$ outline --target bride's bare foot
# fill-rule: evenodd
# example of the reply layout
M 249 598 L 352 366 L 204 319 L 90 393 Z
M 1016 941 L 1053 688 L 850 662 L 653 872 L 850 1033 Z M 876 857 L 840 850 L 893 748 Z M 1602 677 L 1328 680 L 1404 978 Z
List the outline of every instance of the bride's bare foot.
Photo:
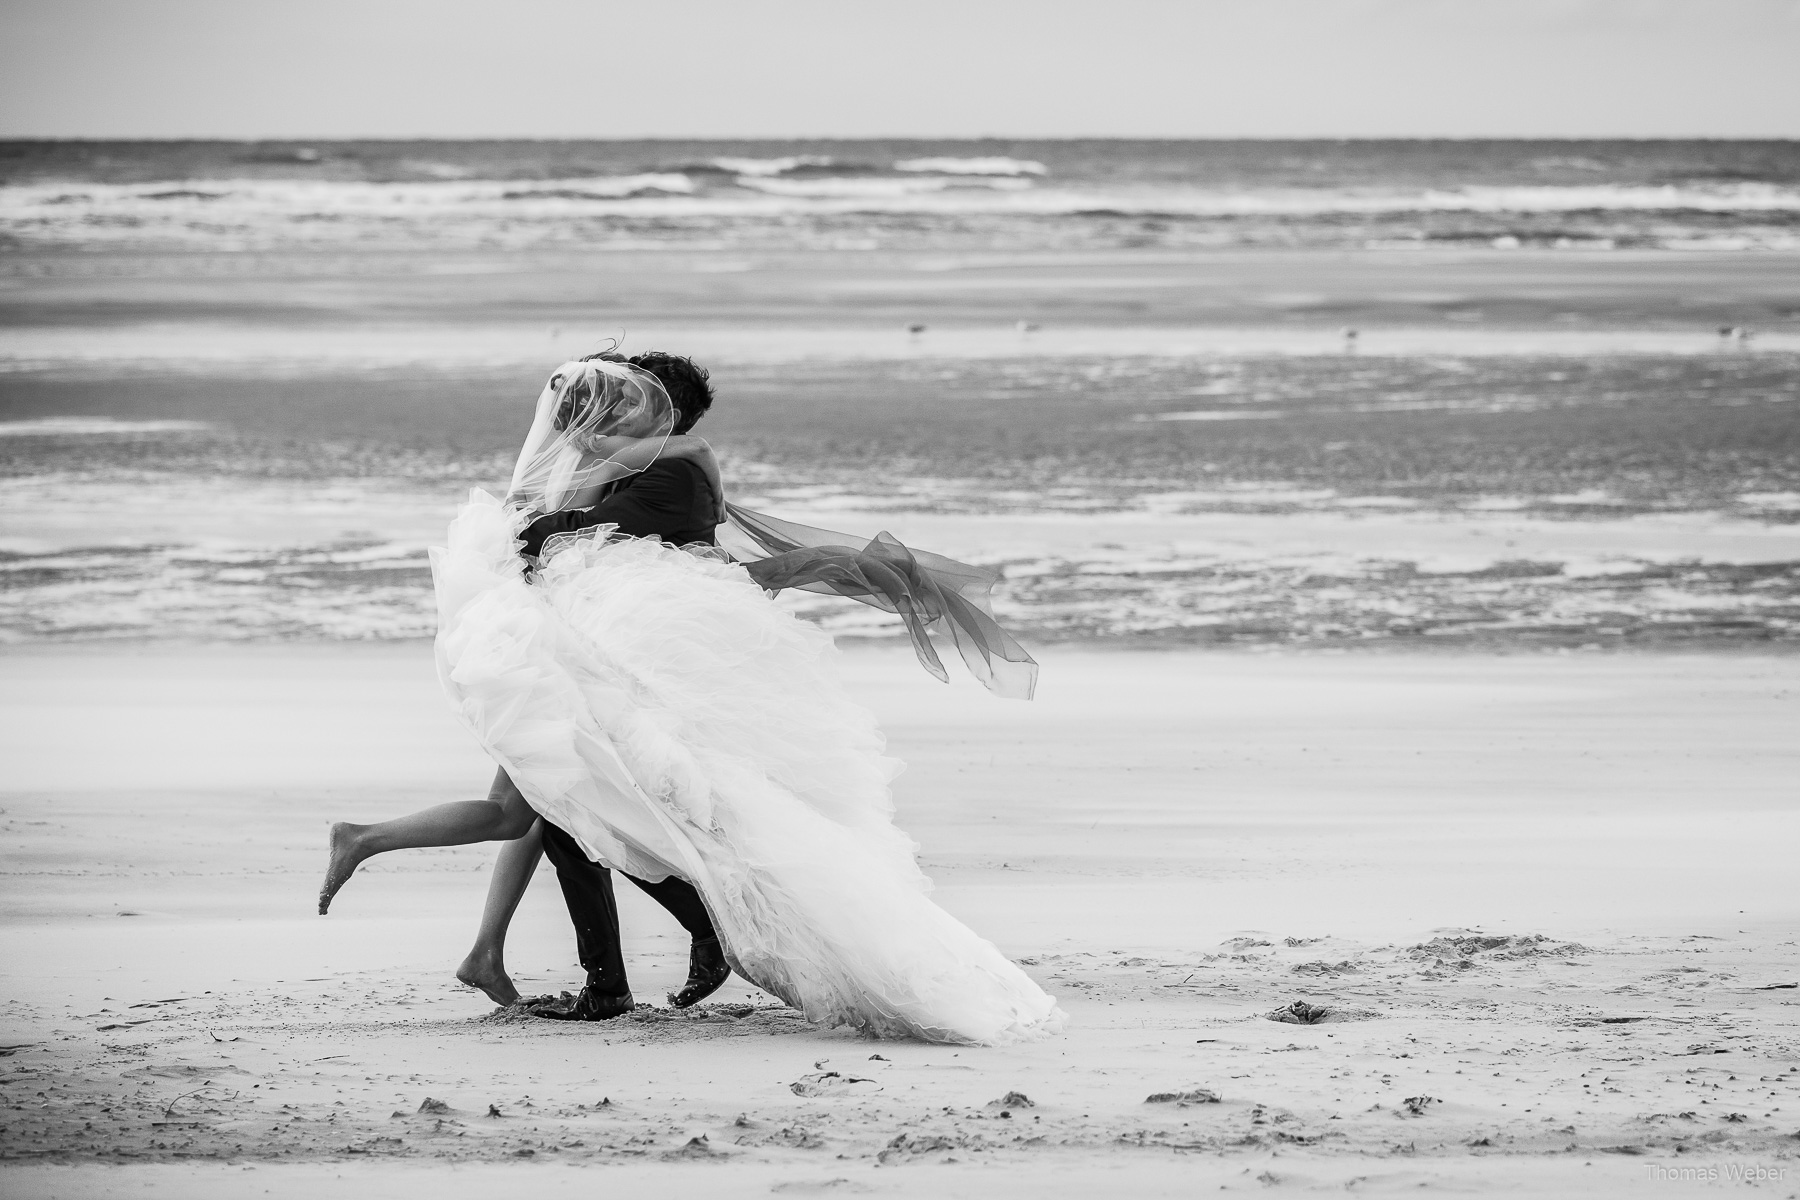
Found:
M 498 953 L 479 948 L 471 951 L 456 971 L 456 978 L 466 985 L 480 990 L 497 1005 L 507 1006 L 519 1000 L 519 993 L 506 971 L 501 957 Z
M 331 824 L 329 838 L 329 854 L 327 870 L 319 895 L 318 911 L 321 916 L 327 914 L 332 899 L 368 855 L 361 848 L 361 834 L 365 827 L 343 822 Z

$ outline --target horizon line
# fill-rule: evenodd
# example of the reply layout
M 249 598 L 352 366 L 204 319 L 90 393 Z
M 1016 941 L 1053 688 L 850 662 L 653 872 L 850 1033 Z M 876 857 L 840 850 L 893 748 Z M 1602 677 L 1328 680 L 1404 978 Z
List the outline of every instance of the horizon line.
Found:
M 188 143 L 201 142 L 230 144 L 384 142 L 527 142 L 550 143 L 593 142 L 873 142 L 1224 142 L 1247 143 L 1316 142 L 1352 143 L 1415 142 L 1493 143 L 1502 142 L 1669 142 L 1800 143 L 1800 134 L 1779 136 L 1706 134 L 1684 135 L 1605 134 L 1411 135 L 1172 135 L 1080 134 L 1034 135 L 989 134 L 971 135 L 885 134 L 851 135 L 785 134 L 730 135 L 726 134 L 605 136 L 595 135 L 303 135 L 237 136 L 209 135 L 61 135 L 0 133 L 0 143 Z

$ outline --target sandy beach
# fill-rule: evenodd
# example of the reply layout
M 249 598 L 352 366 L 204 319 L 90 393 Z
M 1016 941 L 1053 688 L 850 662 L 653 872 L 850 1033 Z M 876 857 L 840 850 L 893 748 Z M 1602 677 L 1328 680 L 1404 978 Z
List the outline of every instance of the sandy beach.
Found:
M 18 1195 L 402 1195 L 428 1175 L 441 1195 L 573 1194 L 597 1180 L 651 1194 L 992 1195 L 996 1187 L 1042 1195 L 1334 1189 L 1628 1195 L 1669 1179 L 1757 1180 L 1790 1195 L 1800 1166 L 1800 958 L 1791 867 L 1800 848 L 1800 661 L 1745 655 L 1386 655 L 1051 652 L 1038 702 L 996 702 L 972 685 L 939 686 L 894 650 L 850 651 L 844 669 L 910 767 L 896 785 L 900 815 L 945 906 L 992 938 L 1059 998 L 1071 1020 L 1061 1037 L 993 1050 L 878 1042 L 813 1028 L 739 980 L 687 1016 L 659 1006 L 607 1025 L 568 1027 L 507 1018 L 450 976 L 473 932 L 492 848 L 407 852 L 367 866 L 324 920 L 311 915 L 327 818 L 384 816 L 481 790 L 489 766 L 446 711 L 424 645 L 16 646 L 0 661 L 5 825 L 2 1179 Z M 558 991 L 579 981 L 554 881 L 541 877 L 521 909 L 508 959 L 525 992 Z M 627 955 L 639 999 L 659 1004 L 686 964 L 674 923 L 625 888 Z M 1314 1025 L 1269 1019 L 1299 1001 L 1326 1010 Z

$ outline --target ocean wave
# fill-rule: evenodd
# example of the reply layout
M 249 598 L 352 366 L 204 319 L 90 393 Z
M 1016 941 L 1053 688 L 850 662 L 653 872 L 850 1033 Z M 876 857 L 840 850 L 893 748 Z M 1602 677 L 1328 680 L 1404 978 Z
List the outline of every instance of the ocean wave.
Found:
M 1137 421 L 1216 421 L 1250 419 L 1272 419 L 1286 416 L 1285 411 L 1265 409 L 1223 409 L 1219 410 L 1199 410 L 1175 411 L 1143 415 L 1133 418 Z
M 397 182 L 245 179 L 188 184 L 0 185 L 0 236 L 24 246 L 176 245 L 237 249 L 387 242 L 528 245 L 601 233 L 613 239 L 635 236 L 618 222 L 658 222 L 644 237 L 659 245 L 688 236 L 677 222 L 694 222 L 705 238 L 797 217 L 828 223 L 865 215 L 944 220 L 1081 222 L 1065 235 L 1104 237 L 1108 222 L 1157 222 L 1175 229 L 1166 236 L 1223 240 L 1305 237 L 1362 246 L 1466 244 L 1501 248 L 1525 245 L 1582 249 L 1646 246 L 1715 250 L 1780 248 L 1800 235 L 1800 187 L 1746 182 L 1659 186 L 1628 185 L 1484 187 L 1432 190 L 1330 188 L 1241 190 L 1140 184 L 1088 188 L 1050 185 L 1032 175 L 935 172 L 845 173 L 795 157 L 761 162 L 762 174 L 709 174 L 657 171 L 532 183 L 476 179 Z
M 860 175 L 891 172 L 961 176 L 1042 176 L 1048 173 L 1044 163 L 1001 156 L 971 157 L 938 156 L 899 160 L 886 167 L 868 162 L 842 160 L 834 156 L 801 154 L 766 158 L 727 156 L 716 156 L 699 163 L 672 168 L 686 172 L 715 173 L 756 178 L 788 177 L 811 174 Z
M 1764 512 L 1785 513 L 1800 513 L 1800 492 L 1781 492 L 1745 493 L 1737 497 L 1738 503 L 1748 508 Z
M 458 180 L 470 178 L 476 173 L 468 167 L 456 164 L 431 160 L 403 159 L 397 164 L 399 169 L 408 173 L 443 180 Z
M 775 178 L 746 178 L 740 181 L 741 185 L 766 194 L 795 198 L 892 200 L 900 198 L 965 189 L 985 189 L 991 191 L 1015 191 L 1031 187 L 1030 181 L 1006 177 L 917 177 L 913 178 L 877 177 L 845 178 L 829 176 L 809 179 Z
M 506 201 L 529 200 L 604 200 L 661 195 L 687 195 L 695 192 L 695 184 L 687 175 L 678 173 L 646 173 L 632 176 L 600 178 L 512 188 L 501 192 L 499 198 Z M 479 201 L 488 197 L 477 195 L 470 198 Z
M 1740 183 L 1719 185 L 1661 186 L 1602 185 L 1580 186 L 1476 187 L 1415 193 L 1382 193 L 1327 195 L 1316 200 L 1300 195 L 1246 198 L 1235 205 L 1244 212 L 1283 211 L 1307 214 L 1411 212 L 1560 213 L 1587 211 L 1628 212 L 1800 213 L 1800 189 L 1765 183 Z
M 1574 186 L 1474 187 L 1447 190 L 1341 189 L 1225 190 L 1162 186 L 1123 186 L 1113 189 L 1045 187 L 1015 175 L 926 173 L 880 178 L 832 175 L 794 180 L 775 173 L 737 175 L 729 185 L 699 184 L 687 173 L 647 172 L 633 175 L 566 179 L 544 184 L 475 180 L 382 183 L 293 180 L 215 181 L 203 189 L 168 183 L 148 185 L 92 185 L 78 192 L 59 185 L 0 185 L 0 220 L 82 220 L 94 215 L 168 215 L 188 207 L 214 222 L 233 210 L 274 215 L 377 213 L 390 219 L 413 211 L 438 216 L 449 210 L 477 211 L 503 202 L 623 199 L 649 191 L 668 194 L 672 208 L 723 214 L 754 208 L 760 196 L 777 195 L 796 200 L 876 197 L 897 200 L 950 194 L 953 203 L 1027 213 L 1144 216 L 1313 216 L 1436 213 L 1528 214 L 1594 212 L 1637 213 L 1800 214 L 1800 188 L 1762 183 L 1673 186 Z
M 50 207 L 95 213 L 130 214 L 146 203 L 161 212 L 203 206 L 210 220 L 229 215 L 220 209 L 283 215 L 378 214 L 390 218 L 416 212 L 437 216 L 447 210 L 476 209 L 517 200 L 617 199 L 650 190 L 683 196 L 695 192 L 695 183 L 683 173 L 651 172 L 622 176 L 580 177 L 535 184 L 498 180 L 456 180 L 377 183 L 358 181 L 268 180 L 246 179 L 210 182 L 204 190 L 170 183 L 94 185 L 81 192 L 45 185 L 0 185 L 0 218 L 12 218 Z
M 804 168 L 832 167 L 833 160 L 830 156 L 796 155 L 771 158 L 754 158 L 722 156 L 707 160 L 708 165 L 726 174 L 756 177 L 769 177 L 782 175 Z
M 928 157 L 897 161 L 892 165 L 896 171 L 957 175 L 1018 176 L 1025 175 L 1042 176 L 1047 174 L 1047 167 L 1041 162 L 998 156 L 985 157 Z
M 1241 192 L 1149 188 L 1110 194 L 1042 191 L 1033 196 L 1037 208 L 1052 208 L 1087 200 L 1086 206 L 1072 210 L 1088 216 L 1263 217 L 1401 216 L 1411 214 L 1448 214 L 1521 215 L 1591 213 L 1638 214 L 1706 213 L 1727 215 L 1800 214 L 1800 189 L 1756 182 L 1713 186 L 1563 186 L 1485 187 L 1419 191 L 1332 189 Z
M 0 437 L 71 437 L 96 436 L 101 437 L 204 432 L 212 428 L 208 423 L 183 420 L 129 420 L 104 417 L 71 416 L 0 422 Z

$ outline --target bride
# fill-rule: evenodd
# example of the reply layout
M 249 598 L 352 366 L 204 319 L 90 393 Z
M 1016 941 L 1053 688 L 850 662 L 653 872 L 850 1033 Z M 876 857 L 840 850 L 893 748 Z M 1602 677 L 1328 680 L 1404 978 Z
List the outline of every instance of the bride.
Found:
M 459 716 L 501 768 L 489 800 L 445 804 L 378 825 L 335 824 L 320 912 L 368 856 L 406 847 L 520 839 L 502 855 L 482 931 L 495 967 L 506 924 L 536 862 L 539 819 L 566 832 L 590 859 L 642 881 L 684 881 L 699 893 L 731 968 L 818 1022 L 943 1042 L 1002 1044 L 1058 1028 L 1062 1012 L 1013 962 L 930 900 L 909 838 L 894 825 L 888 783 L 897 771 L 871 715 L 846 697 L 829 636 L 771 602 L 773 591 L 790 586 L 851 597 L 901 615 L 923 665 L 946 679 L 926 627 L 949 634 L 972 671 L 997 694 L 1029 698 L 1037 665 L 993 620 L 986 605 L 992 573 L 907 548 L 885 533 L 869 543 L 718 503 L 719 547 L 619 536 L 611 525 L 550 537 L 534 561 L 520 558 L 521 534 L 536 517 L 592 507 L 611 489 L 660 460 L 689 459 L 721 498 L 717 467 L 704 440 L 671 434 L 678 415 L 656 374 L 610 355 L 561 365 L 543 390 L 505 501 L 475 489 L 431 557 L 439 618 L 436 652 L 440 679 Z

